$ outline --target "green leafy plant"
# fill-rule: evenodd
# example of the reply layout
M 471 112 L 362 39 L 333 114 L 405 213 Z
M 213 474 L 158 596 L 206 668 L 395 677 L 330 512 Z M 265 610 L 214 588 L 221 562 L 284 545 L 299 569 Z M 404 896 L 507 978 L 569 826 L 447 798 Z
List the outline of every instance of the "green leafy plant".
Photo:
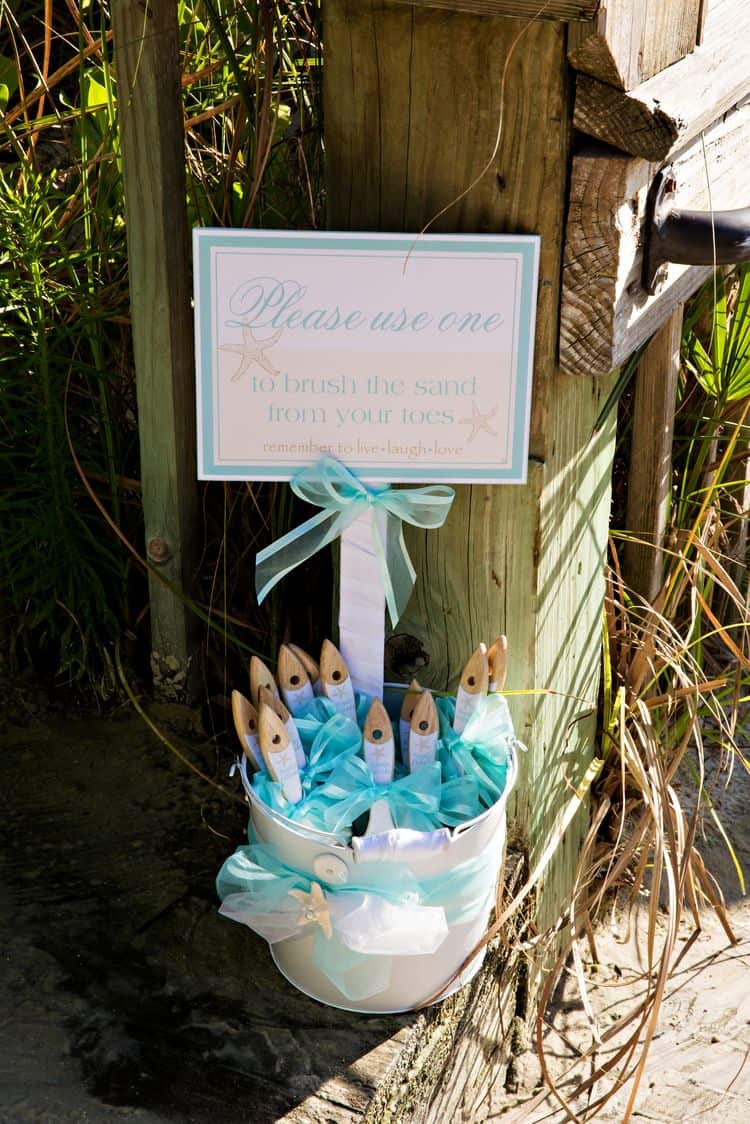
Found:
M 106 2 L 52 6 L 48 0 L 33 0 L 27 5 L 0 3 L 0 107 L 4 112 L 0 142 L 0 303 L 3 309 L 0 385 L 4 406 L 0 436 L 0 463 L 9 488 L 0 501 L 4 530 L 0 551 L 3 625 L 14 665 L 105 695 L 110 690 L 111 645 L 126 633 L 134 642 L 147 624 L 142 538 L 134 372 L 131 355 L 125 222 L 110 9 Z M 317 226 L 323 205 L 319 83 L 320 57 L 316 3 L 228 0 L 181 0 L 177 7 L 181 41 L 189 221 L 206 225 Z M 291 607 L 275 595 L 259 614 L 247 578 L 254 550 L 285 530 L 293 511 L 264 486 L 205 487 L 205 545 L 197 612 L 205 623 L 209 689 L 238 674 L 249 648 L 267 648 L 286 627 Z
M 3 403 L 0 455 L 3 477 L 12 485 L 0 495 L 0 563 L 7 602 L 16 617 L 8 632 L 16 659 L 25 658 L 69 682 L 88 676 L 106 691 L 106 673 L 110 666 L 105 647 L 127 620 L 127 566 L 119 543 L 102 533 L 95 508 L 85 497 L 68 451 L 67 429 L 74 434 L 80 455 L 107 504 L 122 518 L 126 487 L 121 472 L 136 434 L 123 415 L 129 407 L 116 393 L 117 358 L 121 353 L 121 328 L 116 321 L 126 310 L 117 281 L 109 276 L 110 264 L 81 223 L 74 242 L 67 227 L 59 227 L 69 201 L 51 176 L 26 168 L 20 177 L 0 172 L 0 207 L 6 220 L 0 228 L 0 303 L 4 309 L 0 329 L 4 344 L 0 366 L 0 393 Z M 66 386 L 70 383 L 70 415 L 66 423 Z

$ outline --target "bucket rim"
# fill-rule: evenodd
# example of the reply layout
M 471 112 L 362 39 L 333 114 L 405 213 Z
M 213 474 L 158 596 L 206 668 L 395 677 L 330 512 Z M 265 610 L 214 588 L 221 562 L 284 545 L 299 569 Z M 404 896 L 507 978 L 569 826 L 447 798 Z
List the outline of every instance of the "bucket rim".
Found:
M 273 809 L 263 802 L 253 788 L 248 776 L 247 760 L 244 753 L 238 767 L 248 803 L 260 814 L 268 818 L 290 833 L 299 837 L 308 842 L 319 843 L 323 846 L 335 848 L 348 853 L 355 859 L 357 853 L 349 840 L 344 840 L 340 834 L 330 833 L 310 827 L 292 820 Z M 515 744 L 510 743 L 508 747 L 509 753 L 509 763 L 505 787 L 499 798 L 488 808 L 472 819 L 451 827 L 435 828 L 448 832 L 451 840 L 458 838 L 480 826 L 487 819 L 501 814 L 505 809 L 509 797 L 516 783 L 518 774 L 518 757 Z

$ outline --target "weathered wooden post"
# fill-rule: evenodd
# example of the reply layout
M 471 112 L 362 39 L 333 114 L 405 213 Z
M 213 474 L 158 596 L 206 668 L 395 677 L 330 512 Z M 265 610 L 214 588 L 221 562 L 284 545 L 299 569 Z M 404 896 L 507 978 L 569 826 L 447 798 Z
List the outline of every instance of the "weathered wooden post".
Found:
M 191 674 L 197 669 L 196 619 L 177 594 L 158 578 L 160 573 L 175 588 L 189 595 L 198 560 L 199 511 L 195 464 L 194 371 L 188 229 L 185 196 L 185 159 L 176 8 L 169 0 L 117 0 L 111 11 L 115 35 L 117 91 L 125 195 L 132 324 L 138 405 L 142 490 L 147 558 L 154 569 L 149 577 L 152 665 L 156 693 L 167 699 L 189 698 Z
M 673 417 L 678 374 L 683 301 L 710 275 L 709 262 L 731 262 L 742 251 L 725 239 L 722 212 L 748 206 L 750 111 L 742 103 L 750 89 L 750 9 L 739 0 L 715 0 L 700 7 L 699 47 L 687 54 L 686 21 L 696 21 L 697 3 L 661 4 L 659 11 L 669 27 L 662 53 L 652 44 L 643 56 L 627 55 L 627 41 L 601 13 L 594 24 L 572 31 L 570 59 L 585 72 L 577 76 L 573 124 L 592 139 L 573 158 L 566 240 L 561 328 L 561 366 L 572 374 L 581 369 L 604 373 L 617 366 L 653 335 L 637 374 L 628 504 L 628 529 L 642 542 L 626 544 L 625 577 L 633 591 L 651 600 L 663 580 L 663 545 L 669 499 Z M 676 223 L 670 225 L 671 254 L 662 254 L 662 234 L 670 214 L 688 208 L 706 215 L 692 219 L 681 240 Z M 620 59 L 618 78 L 605 67 L 602 28 L 609 29 L 610 46 Z M 674 63 L 661 70 L 653 59 L 668 57 Z M 654 272 L 663 255 L 669 263 Z
M 431 659 L 421 678 L 440 689 L 455 685 L 463 655 L 480 639 L 505 631 L 510 643 L 509 689 L 550 688 L 560 694 L 513 698 L 516 725 L 529 745 L 516 807 L 517 836 L 534 862 L 591 758 L 599 672 L 603 571 L 608 522 L 614 418 L 594 426 L 612 381 L 606 377 L 655 331 L 707 272 L 670 266 L 668 281 L 650 298 L 641 282 L 642 237 L 649 188 L 657 169 L 651 149 L 641 158 L 592 147 L 571 161 L 573 126 L 587 130 L 598 98 L 629 107 L 633 86 L 663 80 L 663 67 L 689 68 L 702 17 L 701 0 L 566 4 L 555 0 L 544 6 L 517 0 L 325 0 L 328 221 L 332 229 L 418 230 L 438 216 L 430 231 L 541 233 L 542 248 L 528 485 L 521 487 L 462 487 L 445 528 L 429 536 L 411 535 L 410 548 L 420 571 L 415 597 L 399 628 L 417 638 Z M 498 1007 L 513 1014 L 512 991 L 483 975 L 464 1006 L 447 1007 L 422 1029 L 421 1060 L 405 1092 L 398 1069 L 377 1095 L 366 1119 L 442 1120 L 483 1118 L 498 1056 L 476 1045 L 499 1037 Z M 551 920 L 571 891 L 584 817 L 580 816 L 564 839 L 539 889 L 538 924 Z M 647 111 L 654 127 L 685 136 L 682 118 L 664 124 L 654 103 Z M 722 83 L 723 108 L 739 99 L 737 72 Z M 702 182 L 692 153 L 683 158 L 698 196 Z M 574 117 L 572 65 L 584 71 Z M 702 50 L 704 59 L 721 50 L 713 38 Z M 716 106 L 696 129 L 720 115 Z M 736 181 L 724 164 L 717 176 Z M 489 160 L 487 173 L 466 192 Z M 661 160 L 674 141 L 662 141 Z M 601 118 L 612 129 L 610 109 Z
M 455 685 L 465 654 L 481 639 L 506 632 L 510 647 L 508 689 L 553 688 L 558 696 L 526 695 L 513 699 L 516 728 L 528 746 L 516 808 L 516 827 L 533 864 L 592 755 L 600 654 L 599 645 L 613 437 L 612 420 L 598 433 L 592 431 L 610 384 L 583 371 L 577 379 L 560 374 L 557 364 L 561 263 L 571 129 L 565 25 L 558 19 L 530 24 L 498 14 L 520 5 L 483 4 L 484 16 L 368 0 L 327 0 L 325 14 L 327 63 L 325 112 L 330 226 L 336 229 L 419 230 L 469 185 L 491 156 L 503 108 L 504 122 L 498 154 L 482 181 L 434 224 L 432 231 L 540 233 L 542 242 L 528 484 L 524 486 L 460 488 L 448 522 L 441 532 L 411 537 L 409 547 L 419 571 L 416 593 L 399 629 L 418 637 L 431 659 L 420 678 L 441 690 Z M 455 1037 L 460 1015 L 445 1012 L 425 1035 L 435 1034 L 435 1051 L 423 1050 L 423 1071 L 408 1095 L 415 1120 L 448 1120 L 478 1112 L 500 1056 L 477 1048 L 477 1040 L 499 1042 L 516 1005 L 511 971 L 501 980 L 485 977 L 473 990 L 453 1054 L 445 1050 L 447 1025 Z M 551 919 L 570 890 L 584 818 L 580 816 L 547 872 L 537 915 L 542 926 Z M 406 1096 L 395 1083 L 377 1101 L 378 1111 Z M 507 62 L 505 105 L 501 107 L 503 72 Z
M 508 685 L 511 690 L 549 684 L 568 698 L 524 697 L 516 701 L 516 725 L 530 745 L 517 813 L 532 849 L 544 839 L 570 783 L 579 780 L 591 748 L 598 675 L 603 553 L 607 526 L 612 428 L 591 436 L 607 387 L 600 379 L 562 377 L 557 370 L 559 285 L 570 129 L 565 26 L 552 21 L 530 25 L 509 63 L 503 135 L 496 161 L 477 187 L 441 218 L 432 230 L 541 233 L 542 246 L 529 478 L 527 486 L 461 488 L 446 528 L 411 544 L 422 571 L 403 630 L 417 636 L 430 657 L 429 680 L 440 690 L 455 685 L 465 655 L 479 639 L 507 632 L 511 651 Z M 525 21 L 379 3 L 329 0 L 326 10 L 326 121 L 330 226 L 343 229 L 418 230 L 472 181 L 490 156 L 498 128 L 503 67 Z M 576 844 L 547 879 L 549 908 L 569 887 Z

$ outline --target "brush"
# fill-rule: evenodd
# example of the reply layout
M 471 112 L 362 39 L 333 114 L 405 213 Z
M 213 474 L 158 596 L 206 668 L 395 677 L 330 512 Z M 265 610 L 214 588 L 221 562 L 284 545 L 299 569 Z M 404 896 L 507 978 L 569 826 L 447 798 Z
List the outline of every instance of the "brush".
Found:
M 489 677 L 488 692 L 499 692 L 503 690 L 505 684 L 507 669 L 508 641 L 506 635 L 500 635 L 490 647 L 487 656 L 489 671 Z
M 480 644 L 468 661 L 462 673 L 458 690 L 456 696 L 456 706 L 453 727 L 456 732 L 461 734 L 469 720 L 481 704 L 487 693 L 489 682 L 489 668 L 486 648 L 485 644 Z
M 418 681 L 413 678 L 404 696 L 401 708 L 399 722 L 399 730 L 402 762 L 407 769 L 409 768 L 408 750 L 411 718 L 418 700 L 418 696 L 423 691 Z
M 250 695 L 252 703 L 257 707 L 258 705 L 258 694 L 261 686 L 267 689 L 275 696 L 279 695 L 277 684 L 271 672 L 264 662 L 258 656 L 252 656 L 250 661 L 249 668 Z
M 306 759 L 300 736 L 292 716 L 280 698 L 274 695 L 266 688 L 261 686 L 259 690 L 259 707 L 264 704 L 273 711 L 284 725 L 295 753 L 298 766 L 302 769 L 306 764 Z
M 298 803 L 302 798 L 302 788 L 296 754 L 290 737 L 282 720 L 272 707 L 264 702 L 260 703 L 258 720 L 260 747 L 270 776 L 281 784 L 285 795 L 291 803 Z
M 322 694 L 322 686 L 319 665 L 309 653 L 298 645 L 290 643 L 287 646 L 299 660 L 302 664 L 306 671 L 312 686 L 314 694 L 318 696 Z
M 395 763 L 395 746 L 391 724 L 388 714 L 382 702 L 376 698 L 372 703 L 366 717 L 364 728 L 363 745 L 364 758 L 371 772 L 374 783 L 378 785 L 388 785 L 393 779 Z M 379 799 L 371 806 L 366 835 L 374 835 L 395 829 L 387 800 Z
M 337 710 L 356 723 L 356 706 L 354 690 L 350 675 L 346 664 L 338 649 L 327 638 L 323 643 L 321 650 L 320 673 L 323 694 L 329 699 Z
M 411 717 L 410 726 L 408 755 L 409 759 L 409 772 L 413 772 L 421 766 L 433 763 L 436 759 L 436 755 L 439 727 L 439 719 L 436 705 L 430 691 L 424 690 L 419 697 Z
M 261 752 L 258 734 L 258 711 L 247 698 L 239 691 L 233 689 L 231 698 L 232 712 L 235 728 L 244 752 L 254 769 L 265 770 L 266 766 Z
M 292 715 L 296 715 L 304 706 L 314 698 L 313 687 L 307 671 L 303 663 L 291 648 L 286 645 L 281 645 L 277 665 L 277 674 L 280 691 L 285 703 Z

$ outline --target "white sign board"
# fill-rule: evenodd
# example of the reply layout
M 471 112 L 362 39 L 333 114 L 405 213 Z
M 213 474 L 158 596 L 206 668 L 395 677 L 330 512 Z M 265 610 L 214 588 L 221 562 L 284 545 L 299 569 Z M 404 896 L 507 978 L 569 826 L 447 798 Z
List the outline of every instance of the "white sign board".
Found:
M 526 475 L 539 246 L 538 236 L 433 236 L 197 229 L 194 238 L 199 474 L 201 479 L 287 480 L 326 452 L 340 459 L 361 478 L 373 481 L 523 483 Z

